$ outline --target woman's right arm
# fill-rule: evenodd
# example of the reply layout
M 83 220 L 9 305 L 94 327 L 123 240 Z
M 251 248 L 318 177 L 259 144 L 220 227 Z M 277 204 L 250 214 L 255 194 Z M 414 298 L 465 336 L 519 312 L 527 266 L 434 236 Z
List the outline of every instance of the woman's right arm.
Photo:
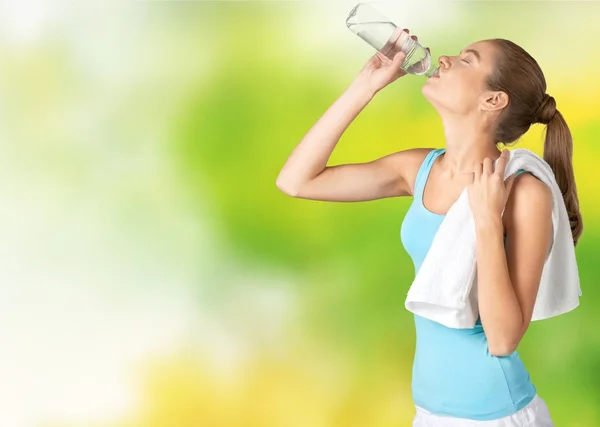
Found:
M 315 200 L 341 202 L 353 202 L 366 201 L 386 198 L 412 195 L 416 175 L 420 165 L 431 148 L 416 148 L 390 154 L 370 162 L 353 164 L 345 164 L 326 167 L 322 172 L 315 177 L 302 182 L 296 187 L 292 189 L 287 187 L 278 180 L 277 186 L 285 193 L 293 197 Z
M 400 68 L 405 56 L 403 52 L 396 53 L 392 61 L 378 51 L 367 63 L 350 86 L 329 108 L 297 145 L 283 167 L 276 181 L 277 187 L 289 196 L 316 200 L 339 201 L 363 201 L 396 196 L 411 195 L 414 176 L 429 149 L 413 149 L 397 152 L 367 163 L 327 166 L 327 162 L 339 140 L 349 125 L 371 100 L 378 91 L 405 74 Z

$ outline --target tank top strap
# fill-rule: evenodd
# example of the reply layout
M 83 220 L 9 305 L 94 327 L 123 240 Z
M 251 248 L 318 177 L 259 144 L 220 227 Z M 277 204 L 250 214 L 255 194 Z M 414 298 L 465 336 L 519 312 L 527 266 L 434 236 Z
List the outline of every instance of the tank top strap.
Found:
M 435 149 L 429 152 L 423 161 L 419 169 L 416 177 L 414 186 L 413 195 L 414 199 L 422 200 L 422 196 L 424 188 L 426 182 L 434 162 L 437 157 L 445 152 L 445 148 L 438 148 L 440 149 Z

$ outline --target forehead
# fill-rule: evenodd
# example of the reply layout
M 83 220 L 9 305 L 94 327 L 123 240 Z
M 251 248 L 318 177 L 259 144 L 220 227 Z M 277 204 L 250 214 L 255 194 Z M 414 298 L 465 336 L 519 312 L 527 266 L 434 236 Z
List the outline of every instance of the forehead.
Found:
M 494 53 L 494 49 L 493 44 L 487 41 L 478 41 L 467 46 L 463 48 L 463 52 L 470 50 L 474 50 L 478 52 L 482 63 L 490 62 L 493 58 Z

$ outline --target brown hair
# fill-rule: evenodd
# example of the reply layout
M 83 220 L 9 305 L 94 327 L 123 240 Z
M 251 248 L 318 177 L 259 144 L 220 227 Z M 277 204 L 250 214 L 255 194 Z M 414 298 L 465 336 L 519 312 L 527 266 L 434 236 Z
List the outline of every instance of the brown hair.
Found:
M 495 140 L 508 145 L 516 141 L 535 123 L 541 123 L 546 125 L 543 157 L 553 170 L 557 183 L 561 190 L 567 210 L 575 246 L 583 230 L 582 217 L 580 211 L 572 161 L 573 143 L 571 133 L 563 116 L 556 108 L 556 100 L 546 93 L 546 82 L 542 71 L 535 59 L 517 44 L 505 39 L 491 39 L 498 52 L 494 69 L 488 80 L 488 85 L 491 90 L 505 92 L 509 98 L 509 104 L 500 114 Z

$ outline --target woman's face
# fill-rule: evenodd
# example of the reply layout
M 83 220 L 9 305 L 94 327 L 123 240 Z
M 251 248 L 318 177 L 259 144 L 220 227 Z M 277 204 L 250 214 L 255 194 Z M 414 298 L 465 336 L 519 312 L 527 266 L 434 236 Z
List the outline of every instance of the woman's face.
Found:
M 493 69 L 495 51 L 492 43 L 487 41 L 479 41 L 466 47 L 459 54 L 452 56 L 443 56 L 439 57 L 440 70 L 437 78 L 429 78 L 422 88 L 422 92 L 426 99 L 437 109 L 447 110 L 461 114 L 467 114 L 477 110 L 489 90 L 486 82 Z

